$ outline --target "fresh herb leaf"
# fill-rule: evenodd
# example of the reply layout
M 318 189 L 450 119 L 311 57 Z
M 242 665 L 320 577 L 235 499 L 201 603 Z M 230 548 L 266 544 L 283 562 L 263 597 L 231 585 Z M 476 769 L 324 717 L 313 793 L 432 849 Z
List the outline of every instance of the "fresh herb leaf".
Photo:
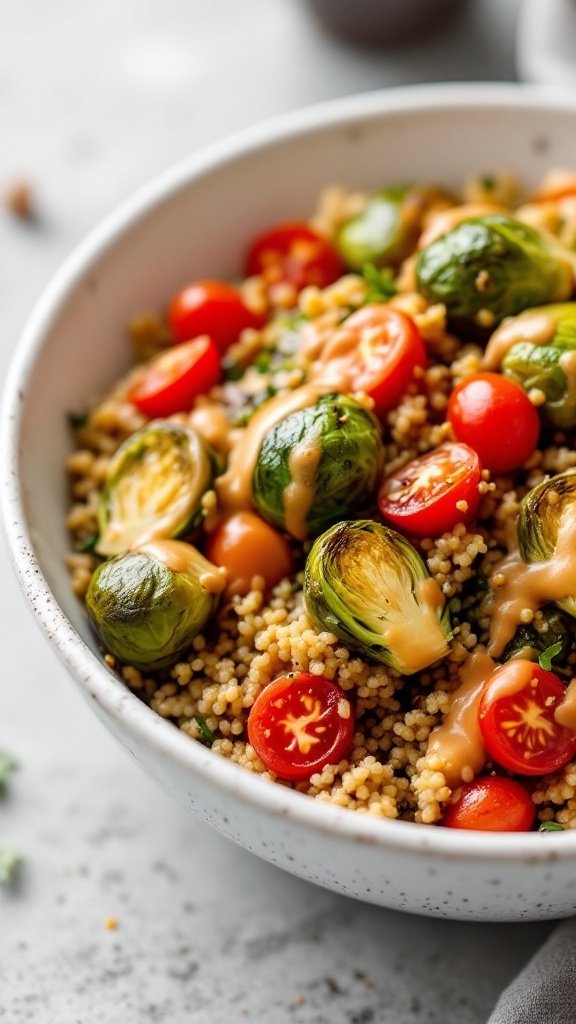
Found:
M 21 855 L 17 852 L 8 848 L 0 847 L 0 884 L 4 884 L 9 883 L 12 879 L 16 868 L 21 861 Z
M 76 543 L 75 550 L 80 553 L 93 553 L 99 540 L 99 533 L 94 533 Z
M 88 421 L 88 413 L 75 413 L 71 412 L 67 414 L 68 423 L 70 427 L 74 430 L 76 430 L 86 426 Z
M 538 662 L 541 668 L 546 671 L 550 671 L 552 666 L 552 660 L 562 651 L 562 644 L 560 641 L 550 646 L 543 651 L 538 658 Z
M 564 826 L 554 821 L 548 821 L 540 824 L 537 832 L 544 832 L 565 830 Z
M 215 740 L 215 737 L 207 725 L 204 719 L 199 715 L 195 715 L 194 719 L 200 731 L 203 743 L 211 747 Z
M 224 356 L 221 364 L 224 381 L 229 382 L 234 382 L 240 380 L 244 374 L 245 370 L 244 365 L 240 361 L 229 356 Z
M 379 270 L 373 263 L 367 263 L 363 265 L 362 276 L 368 286 L 368 292 L 364 301 L 365 303 L 378 302 L 385 302 L 396 295 L 398 291 L 394 281 L 393 271 L 389 267 Z
M 17 765 L 16 762 L 6 753 L 0 750 L 0 796 L 4 795 L 9 775 L 16 769 Z
M 262 350 L 258 355 L 253 365 L 257 372 L 261 374 L 268 373 L 272 367 L 273 352 L 269 350 Z

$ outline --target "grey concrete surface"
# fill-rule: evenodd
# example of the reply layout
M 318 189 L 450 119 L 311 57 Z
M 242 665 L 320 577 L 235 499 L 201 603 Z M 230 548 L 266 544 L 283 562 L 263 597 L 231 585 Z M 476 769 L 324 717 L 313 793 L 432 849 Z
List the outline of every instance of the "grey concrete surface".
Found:
M 481 1024 L 500 991 L 548 932 L 545 925 L 499 926 L 453 924 L 408 917 L 346 900 L 297 880 L 253 858 L 185 814 L 131 763 L 83 704 L 24 606 L 2 545 L 0 553 L 0 638 L 5 659 L 0 684 L 0 745 L 20 762 L 7 799 L 0 804 L 0 842 L 19 847 L 25 859 L 15 884 L 0 889 L 0 1021 L 10 1024 L 117 1024 L 233 1022 L 315 1024 Z M 0 373 L 4 375 L 17 335 L 37 294 L 65 255 L 101 216 L 155 172 L 186 153 L 241 126 L 312 101 L 376 87 L 426 80 L 513 79 L 513 36 L 518 0 L 462 0 L 462 14 L 440 34 L 400 51 L 364 52 L 324 36 L 297 0 L 20 0 L 12 4 L 0 1 L 0 190 L 19 177 L 32 182 L 42 219 L 36 227 L 20 224 L 0 210 Z

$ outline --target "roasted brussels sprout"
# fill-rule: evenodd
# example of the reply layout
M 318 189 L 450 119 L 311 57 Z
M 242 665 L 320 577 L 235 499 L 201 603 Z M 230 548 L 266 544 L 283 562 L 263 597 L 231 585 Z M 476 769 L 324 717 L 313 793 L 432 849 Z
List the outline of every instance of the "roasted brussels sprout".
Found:
M 380 426 L 376 418 L 351 397 L 335 394 L 327 394 L 319 398 L 316 404 L 293 413 L 270 429 L 264 437 L 253 475 L 253 503 L 264 519 L 300 540 L 316 535 L 338 520 L 368 507 L 376 488 L 382 467 L 383 451 Z
M 86 597 L 86 607 L 92 625 L 104 648 L 123 662 L 145 670 L 155 670 L 172 664 L 185 650 L 215 612 L 220 592 L 226 584 L 225 573 L 214 566 L 192 546 L 181 541 L 161 540 L 143 546 L 138 550 L 113 557 L 102 563 L 92 576 Z
M 413 546 L 398 533 L 370 519 L 338 523 L 316 540 L 307 559 L 305 574 L 304 594 L 307 611 L 317 628 L 330 631 L 347 645 L 369 658 L 387 665 L 402 674 L 409 675 L 425 668 L 447 654 L 449 641 L 452 635 L 448 610 L 438 584 L 430 576 L 424 563 Z
M 573 559 L 572 526 L 576 501 L 576 469 L 570 469 L 545 481 L 531 490 L 521 502 L 518 523 L 518 545 L 521 558 L 527 563 L 549 562 L 554 556 L 561 561 L 557 564 L 558 574 L 550 573 L 550 582 L 554 583 L 554 576 L 559 575 L 561 579 L 568 580 L 565 562 Z M 556 604 L 570 615 L 576 617 L 576 593 L 556 600 Z M 569 542 L 569 551 L 559 550 L 559 541 L 562 540 L 562 548 L 566 548 L 566 537 Z
M 540 609 L 543 621 L 519 626 L 513 638 L 507 645 L 501 659 L 505 661 L 520 657 L 537 662 L 544 651 L 560 643 L 560 648 L 554 656 L 554 664 L 562 666 L 566 664 L 568 656 L 572 649 L 574 629 L 568 616 L 563 615 L 554 605 L 547 605 Z
M 390 187 L 371 197 L 362 211 L 348 221 L 339 229 L 336 239 L 336 244 L 345 263 L 353 270 L 362 270 L 367 263 L 380 267 L 396 267 L 414 250 L 422 227 L 424 215 L 432 208 L 443 209 L 452 205 L 448 197 L 433 186 Z
M 510 347 L 502 362 L 502 369 L 505 375 L 516 381 L 527 391 L 538 388 L 547 398 L 539 407 L 539 411 L 552 426 L 562 429 L 569 429 L 576 426 L 576 303 L 565 303 L 529 310 L 503 325 L 499 330 L 513 336 L 512 331 L 520 338 L 524 330 L 528 339 L 519 341 Z M 530 325 L 546 323 L 550 324 L 550 337 L 546 343 L 530 340 Z
M 477 333 L 491 328 L 508 316 L 515 315 L 528 307 L 565 300 L 571 296 L 574 286 L 574 262 L 571 253 L 547 239 L 534 229 L 504 214 L 491 214 L 465 220 L 423 249 L 416 263 L 417 289 L 429 302 L 445 303 L 450 323 L 455 327 Z
M 107 556 L 123 553 L 138 544 L 161 537 L 175 537 L 200 524 L 203 516 L 201 501 L 203 495 L 211 487 L 215 470 L 215 455 L 198 433 L 193 429 L 161 421 L 154 421 L 128 439 L 117 451 L 111 461 L 102 493 L 98 516 L 100 536 L 96 549 L 99 554 Z

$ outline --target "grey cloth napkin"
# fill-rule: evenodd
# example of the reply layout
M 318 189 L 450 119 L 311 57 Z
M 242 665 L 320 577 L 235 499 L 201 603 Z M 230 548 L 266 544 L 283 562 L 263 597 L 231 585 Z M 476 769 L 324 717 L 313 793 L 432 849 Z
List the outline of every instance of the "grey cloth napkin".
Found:
M 576 1024 L 576 918 L 572 918 L 559 925 L 527 965 L 502 994 L 487 1024 Z

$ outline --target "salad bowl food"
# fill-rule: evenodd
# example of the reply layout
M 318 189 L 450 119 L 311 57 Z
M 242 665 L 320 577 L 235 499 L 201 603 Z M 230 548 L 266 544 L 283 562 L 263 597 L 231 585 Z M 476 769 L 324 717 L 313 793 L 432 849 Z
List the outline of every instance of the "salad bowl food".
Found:
M 39 622 L 100 719 L 149 773 L 183 804 L 247 849 L 302 877 L 375 904 L 448 917 L 490 920 L 543 919 L 576 911 L 573 761 L 576 750 L 569 645 L 572 579 L 561 592 L 545 587 L 531 610 L 525 585 L 538 575 L 529 567 L 564 552 L 563 576 L 568 577 L 572 535 L 562 514 L 573 498 L 573 369 L 570 300 L 574 295 L 573 237 L 548 233 L 541 207 L 511 217 L 501 193 L 490 204 L 483 193 L 464 217 L 447 198 L 475 175 L 485 194 L 503 169 L 531 196 L 551 167 L 576 169 L 576 103 L 511 86 L 424 87 L 350 98 L 301 112 L 238 136 L 170 170 L 108 219 L 67 262 L 32 313 L 8 378 L 3 424 L 4 519 L 15 568 Z M 205 404 L 192 425 L 177 418 L 190 405 L 174 405 L 172 391 L 150 389 L 150 369 L 132 371 L 125 326 L 144 310 L 162 310 L 187 281 L 239 281 L 249 245 L 248 274 L 266 276 L 269 263 L 257 264 L 259 240 L 273 224 L 307 221 L 327 185 L 376 196 L 375 207 L 358 206 L 339 232 L 330 281 L 361 294 L 341 302 L 332 327 L 343 331 L 320 372 L 321 350 L 308 374 L 274 394 L 277 377 L 265 376 L 270 393 L 236 409 L 236 426 L 245 440 L 256 433 L 245 421 L 266 422 L 254 452 L 240 438 L 226 468 L 219 431 L 209 431 Z M 345 333 L 384 309 L 405 330 L 408 311 L 432 351 L 463 332 L 451 367 L 459 368 L 445 421 L 440 370 L 432 441 L 412 453 L 468 453 L 466 490 L 456 494 L 458 514 L 403 522 L 396 460 L 403 394 L 412 393 L 414 410 L 426 371 L 425 349 L 414 349 L 408 378 L 401 375 L 393 399 L 370 381 L 343 387 L 342 360 L 350 343 Z M 463 673 L 461 701 L 482 684 L 481 739 L 450 757 L 440 727 L 445 716 L 461 714 L 436 665 L 474 656 L 481 665 L 469 622 L 482 633 L 481 605 L 464 629 L 462 607 L 482 600 L 480 575 L 466 572 L 470 562 L 502 547 L 506 524 L 498 512 L 484 515 L 495 531 L 466 534 L 478 500 L 498 501 L 516 523 L 508 475 L 524 466 L 518 531 L 521 564 L 505 569 L 522 590 L 521 604 L 504 578 L 490 584 L 501 589 L 501 623 L 517 615 L 488 645 L 503 667 L 479 680 Z M 265 583 L 230 589 L 233 582 L 207 526 L 215 502 L 245 517 L 253 504 L 286 558 L 269 606 L 252 597 Z M 396 197 L 392 187 L 422 184 L 442 230 L 428 218 L 414 272 L 423 305 L 412 308 L 399 279 L 416 243 L 392 237 L 390 253 L 373 246 L 372 226 Z M 302 756 L 286 764 L 270 753 L 270 707 L 262 711 L 262 695 L 273 681 L 276 710 L 294 722 L 294 703 L 284 705 L 279 675 L 296 670 L 310 714 L 324 699 L 336 710 L 315 732 L 292 731 Z M 458 794 L 483 770 L 484 785 L 512 788 L 529 819 L 492 832 L 463 826 Z M 223 346 L 236 397 L 247 379 L 229 357 L 237 348 L 185 326 L 172 352 L 194 352 L 195 393 L 217 383 Z M 522 756 L 534 759 L 524 771 L 516 744 L 503 748 L 497 703 L 529 686 L 543 704 Z M 127 578 L 165 589 L 168 575 L 170 599 L 154 622 L 155 649 L 149 647 L 150 627 L 118 609 Z M 85 477 L 100 474 L 95 540 L 86 526 L 97 513 L 84 507 L 67 523 L 88 560 L 76 562 L 76 593 L 71 592 L 66 524 L 70 499 L 64 465 L 71 467 L 76 498 L 83 493 Z M 499 435 L 475 440 L 464 395 L 471 380 L 494 386 L 504 406 Z M 408 611 L 400 625 L 369 609 L 368 570 L 382 565 L 401 581 Z M 150 511 L 158 518 L 165 480 L 142 480 L 139 466 L 194 467 L 194 488 L 178 487 L 161 532 L 150 530 Z M 531 321 L 532 340 L 544 327 L 549 335 L 534 355 L 505 326 L 470 377 L 479 337 L 482 344 L 506 317 L 525 318 L 527 307 L 543 307 Z M 321 314 L 329 317 L 322 288 L 272 301 L 291 315 L 290 336 Z M 220 601 L 244 602 L 240 629 L 223 628 L 219 649 L 206 646 L 204 635 Z M 85 470 L 85 409 L 97 409 L 101 465 Z M 403 707 L 406 676 L 434 691 L 427 703 Z M 381 701 L 381 721 L 354 735 L 354 685 L 360 696 L 355 712 L 363 722 Z M 556 836 L 532 830 L 534 785 L 542 823 L 556 819 Z M 247 340 L 263 329 L 256 304 L 243 311 Z M 457 257 L 471 231 L 480 263 Z M 195 697 L 193 674 L 205 675 L 211 701 Z M 252 662 L 267 670 L 250 691 L 237 682 L 250 677 Z M 553 609 L 537 636 L 527 633 L 542 606 Z M 171 307 L 170 323 L 174 335 L 191 310 Z M 552 446 L 534 454 L 542 418 Z M 323 484 L 308 494 L 306 458 Z M 397 735 L 396 769 L 380 757 Z M 378 512 L 369 511 L 387 457 L 388 475 L 378 494 Z M 398 600 L 399 590 L 377 592 L 382 606 Z M 254 470 L 246 509 L 236 499 Z M 291 348 L 284 376 L 302 369 Z M 309 617 L 295 639 L 300 601 Z M 413 537 L 449 538 L 436 549 Z M 458 570 L 451 577 L 450 552 L 458 548 Z M 322 758 L 307 757 L 331 737 Z M 71 417 L 80 451 L 72 455 Z M 549 671 L 556 656 L 563 681 Z M 446 334 L 433 316 L 449 317 Z M 265 410 L 284 402 L 282 417 Z

